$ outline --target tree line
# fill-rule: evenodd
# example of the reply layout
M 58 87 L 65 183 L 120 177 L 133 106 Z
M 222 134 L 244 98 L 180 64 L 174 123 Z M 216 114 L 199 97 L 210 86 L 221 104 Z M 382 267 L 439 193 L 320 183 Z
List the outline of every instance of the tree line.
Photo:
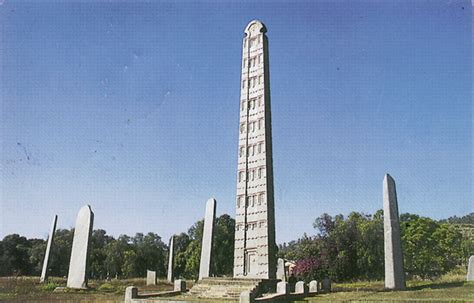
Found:
M 320 279 L 327 276 L 336 281 L 367 280 L 378 280 L 384 277 L 383 211 L 379 210 L 373 215 L 354 212 L 347 216 L 339 215 L 333 217 L 325 213 L 314 221 L 315 234 L 311 236 L 305 234 L 299 239 L 279 246 L 278 256 L 295 262 L 294 274 L 299 278 L 307 280 Z M 400 218 L 405 270 L 410 277 L 433 278 L 465 265 L 467 258 L 474 253 L 474 218 L 473 214 L 460 218 L 455 217 L 456 222 L 462 220 L 462 228 L 448 220 L 437 221 L 411 214 L 402 214 Z M 92 232 L 89 265 L 91 279 L 145 277 L 147 269 L 157 271 L 157 276 L 162 277 L 166 276 L 169 247 L 157 233 L 137 233 L 133 236 L 121 235 L 117 238 L 106 234 L 106 230 L 98 229 Z M 40 276 L 47 241 L 41 239 L 30 239 L 16 234 L 6 235 L 0 243 L 0 276 L 27 275 Z M 189 230 L 175 236 L 175 255 L 174 270 L 175 276 L 190 279 L 196 279 L 198 275 L 203 227 L 203 219 L 190 226 Z M 213 259 L 210 272 L 220 276 L 232 276 L 233 266 L 235 220 L 225 213 L 216 219 L 214 233 Z M 67 277 L 74 229 L 57 229 L 50 257 L 49 276 Z
M 332 216 L 325 214 L 316 219 L 313 225 L 317 232 L 314 236 L 305 235 L 296 241 L 279 246 L 279 256 L 296 262 L 294 270 L 295 275 L 308 281 L 314 279 L 319 280 L 327 276 L 336 281 L 375 280 L 382 280 L 384 276 L 384 246 L 383 211 L 379 210 L 372 215 L 353 212 L 346 217 L 342 215 Z M 401 214 L 400 221 L 402 247 L 404 258 L 404 269 L 409 278 L 432 279 L 466 264 L 470 255 L 474 254 L 474 239 L 472 231 L 474 230 L 474 213 L 464 217 L 462 227 L 451 223 L 447 220 L 436 221 L 432 219 L 412 214 Z M 466 224 L 471 226 L 466 230 Z
M 136 232 L 135 236 L 121 235 L 117 238 L 106 234 L 106 230 L 98 229 L 92 232 L 89 261 L 90 277 L 96 279 L 144 277 L 147 270 L 155 270 L 158 277 L 165 277 L 167 268 L 169 247 L 158 234 L 150 232 L 146 234 Z M 0 243 L 0 276 L 23 275 L 39 276 L 41 272 L 47 241 L 42 239 L 28 239 L 17 234 L 6 235 Z M 198 277 L 201 244 L 203 229 L 203 220 L 199 220 L 186 232 L 175 236 L 175 259 L 174 268 L 175 276 L 191 279 Z M 212 266 L 214 272 L 226 275 L 232 274 L 232 259 L 227 258 L 233 255 L 234 228 L 235 224 L 234 219 L 227 215 L 222 215 L 216 219 L 214 240 L 216 244 L 213 249 L 214 259 Z M 55 233 L 54 240 L 49 261 L 49 276 L 67 277 L 73 238 L 74 229 L 58 229 Z

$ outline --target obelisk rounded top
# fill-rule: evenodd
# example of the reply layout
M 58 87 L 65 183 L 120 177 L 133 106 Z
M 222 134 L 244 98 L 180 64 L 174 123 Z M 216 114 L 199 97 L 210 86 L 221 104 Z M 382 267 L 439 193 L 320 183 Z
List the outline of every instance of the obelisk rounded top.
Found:
M 259 34 L 267 32 L 267 30 L 265 26 L 261 21 L 257 20 L 252 20 L 246 27 L 244 31 L 246 35 L 254 36 Z

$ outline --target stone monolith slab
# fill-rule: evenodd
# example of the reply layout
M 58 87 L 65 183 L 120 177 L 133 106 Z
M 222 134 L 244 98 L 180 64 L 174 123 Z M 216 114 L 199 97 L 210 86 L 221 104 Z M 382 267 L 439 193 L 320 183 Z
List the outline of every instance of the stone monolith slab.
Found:
M 129 286 L 128 288 L 127 286 L 125 293 L 125 297 L 124 302 L 126 303 L 130 303 L 134 301 L 132 300 L 138 298 L 138 288 L 134 286 Z
M 153 271 L 147 270 L 146 286 L 147 285 L 156 285 L 156 271 Z
M 383 183 L 383 202 L 384 224 L 384 242 L 385 264 L 385 288 L 395 290 L 400 290 L 405 289 L 405 277 L 401 242 L 399 218 L 398 205 L 395 181 L 389 174 L 386 174 Z
M 57 215 L 55 215 L 53 219 L 48 240 L 45 254 L 43 264 L 42 271 L 40 279 L 40 282 L 43 283 L 47 281 L 48 275 L 48 267 L 51 250 L 54 240 L 54 236 L 56 228 L 57 222 Z
M 245 291 L 241 293 L 239 299 L 239 303 L 253 303 L 255 298 L 254 294 L 252 292 L 248 291 Z
M 295 293 L 300 294 L 306 294 L 308 291 L 308 289 L 304 281 L 298 281 L 295 286 Z
M 288 282 L 282 281 L 277 283 L 277 293 L 280 294 L 289 294 L 290 292 L 290 286 Z
M 470 256 L 468 263 L 467 277 L 467 281 L 474 281 L 474 255 L 472 256 Z
M 285 263 L 284 259 L 280 258 L 278 258 L 277 263 L 276 278 L 282 281 L 286 281 L 287 280 L 286 278 Z
M 181 279 L 178 279 L 174 281 L 174 291 L 186 292 L 186 281 Z
M 212 198 L 207 201 L 206 206 L 204 223 L 202 243 L 199 274 L 199 279 L 205 278 L 210 276 L 210 272 L 212 259 L 212 251 L 214 230 L 216 207 L 216 200 Z
M 309 292 L 312 293 L 317 293 L 319 289 L 318 288 L 318 281 L 314 280 L 312 280 L 311 282 L 310 280 L 309 287 Z
M 174 280 L 174 274 L 173 270 L 174 260 L 174 235 L 170 238 L 169 251 L 169 257 L 168 268 L 167 279 L 171 284 Z
M 87 273 L 90 239 L 92 234 L 94 213 L 92 211 L 90 206 L 86 205 L 81 208 L 78 214 L 76 221 L 69 267 L 67 283 L 67 287 L 72 288 L 87 288 Z

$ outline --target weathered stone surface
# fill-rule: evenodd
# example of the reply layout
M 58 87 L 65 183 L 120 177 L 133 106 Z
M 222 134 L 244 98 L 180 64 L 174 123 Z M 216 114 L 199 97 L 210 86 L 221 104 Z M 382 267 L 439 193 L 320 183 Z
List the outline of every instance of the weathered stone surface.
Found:
M 246 279 L 248 278 L 241 279 L 218 277 L 209 277 L 197 281 L 190 290 L 189 293 L 192 297 L 219 299 L 225 298 L 239 300 L 240 294 L 245 291 L 263 290 L 270 289 L 275 289 L 276 285 L 275 280 L 255 279 Z M 257 297 L 258 292 L 254 293 Z
M 178 279 L 174 281 L 174 291 L 186 292 L 186 281 L 181 279 Z
M 156 271 L 153 271 L 147 270 L 146 286 L 147 285 L 156 285 Z
M 306 294 L 308 291 L 307 285 L 303 282 L 305 281 L 298 281 L 295 286 L 295 293 L 302 294 Z
M 474 281 L 474 255 L 472 256 L 470 256 L 468 263 L 467 277 L 467 281 Z
M 203 233 L 201 253 L 199 275 L 199 279 L 210 276 L 210 272 L 212 259 L 212 250 L 213 242 L 214 228 L 216 208 L 216 200 L 212 198 L 207 201 L 205 215 Z
M 405 289 L 405 277 L 401 241 L 398 206 L 395 182 L 389 174 L 386 174 L 383 183 L 383 201 L 384 223 L 384 242 L 385 264 L 385 288 L 395 290 L 400 290 Z
M 81 208 L 78 214 L 76 221 L 74 234 L 71 255 L 67 283 L 67 287 L 72 288 L 87 288 L 87 275 L 90 239 L 92 234 L 94 213 L 92 211 L 90 206 L 86 205 Z
M 240 296 L 239 303 L 253 303 L 255 298 L 252 292 L 250 291 L 245 291 L 240 294 Z
M 174 235 L 170 238 L 169 251 L 169 257 L 168 268 L 167 279 L 171 284 L 174 280 L 174 274 L 173 270 L 174 262 Z
M 54 241 L 54 236 L 56 228 L 57 220 L 57 215 L 55 215 L 53 219 L 47 244 L 45 255 L 43 263 L 42 271 L 41 275 L 40 280 L 41 283 L 46 282 L 48 277 L 48 266 L 51 249 L 52 246 Z
M 254 20 L 247 25 L 243 42 L 241 78 L 240 113 L 239 155 L 238 162 L 236 204 L 236 224 L 234 248 L 234 278 L 245 278 L 276 279 L 276 257 L 274 199 L 271 122 L 268 44 L 265 27 L 260 21 Z
M 276 279 L 278 279 L 282 281 L 286 281 L 287 280 L 286 278 L 285 263 L 284 259 L 280 258 L 278 258 L 277 263 Z
M 282 281 L 277 283 L 277 293 L 280 294 L 289 294 L 290 292 L 290 286 L 288 282 Z
M 312 280 L 311 282 L 310 280 L 309 287 L 309 292 L 312 293 L 317 293 L 319 289 L 318 286 L 318 281 L 314 280 Z
M 131 303 L 133 299 L 138 298 L 138 288 L 134 286 L 130 286 L 126 288 L 125 294 L 125 298 L 124 302 L 127 303 Z
M 331 280 L 327 277 L 323 279 L 321 285 L 322 283 L 321 287 L 321 291 L 322 290 L 325 292 L 330 292 L 331 290 Z

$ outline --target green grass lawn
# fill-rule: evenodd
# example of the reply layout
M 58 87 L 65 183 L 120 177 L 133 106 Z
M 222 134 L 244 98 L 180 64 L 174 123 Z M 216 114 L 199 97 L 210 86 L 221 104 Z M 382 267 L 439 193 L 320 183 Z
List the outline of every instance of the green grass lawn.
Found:
M 333 293 L 316 295 L 300 302 L 416 302 L 474 302 L 474 282 L 465 282 L 465 275 L 448 275 L 434 281 L 408 281 L 406 291 L 385 291 L 381 281 L 369 282 L 333 283 Z M 157 291 L 172 290 L 172 285 L 162 280 L 155 286 L 145 286 L 145 278 L 137 279 L 113 280 L 109 282 L 94 280 L 89 281 L 90 290 L 58 292 L 52 292 L 57 286 L 65 286 L 66 282 L 64 278 L 51 278 L 48 284 L 39 284 L 39 277 L 0 277 L 0 302 L 22 302 L 26 301 L 33 302 L 123 302 L 125 287 L 132 285 L 139 287 L 140 293 Z M 186 298 L 181 296 L 174 299 L 181 299 Z
M 338 284 L 333 285 L 334 292 L 327 294 L 322 294 L 307 299 L 303 302 L 378 302 L 382 301 L 389 302 L 474 302 L 474 282 L 465 282 L 465 275 L 449 275 L 433 281 L 407 281 L 407 290 L 401 291 L 385 291 L 383 281 L 377 282 L 361 282 Z
M 47 284 L 43 284 L 39 283 L 39 277 L 0 277 L 0 302 L 21 302 L 25 301 L 44 302 L 74 302 L 123 302 L 126 287 L 132 285 L 139 287 L 141 291 L 147 291 L 151 292 L 156 291 L 172 290 L 173 286 L 165 281 L 160 280 L 156 286 L 145 286 L 145 278 L 106 281 L 92 280 L 89 281 L 90 290 L 67 290 L 64 292 L 53 292 L 56 287 L 66 287 L 66 280 L 62 278 L 50 278 Z

